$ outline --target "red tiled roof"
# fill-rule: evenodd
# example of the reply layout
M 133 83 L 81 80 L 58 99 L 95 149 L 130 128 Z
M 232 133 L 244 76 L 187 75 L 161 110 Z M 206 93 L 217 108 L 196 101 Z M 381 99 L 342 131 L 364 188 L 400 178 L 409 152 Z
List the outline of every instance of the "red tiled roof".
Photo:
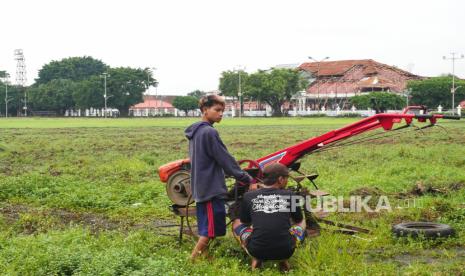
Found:
M 299 69 L 312 73 L 317 78 L 307 87 L 307 92 L 313 94 L 350 93 L 358 92 L 368 89 L 379 89 L 399 92 L 406 87 L 406 81 L 410 79 L 421 79 L 421 77 L 395 67 L 380 63 L 370 59 L 364 60 L 349 60 L 335 61 L 311 62 L 302 64 Z
M 144 95 L 143 99 L 146 100 L 154 100 L 156 99 L 168 102 L 168 103 L 172 103 L 172 101 L 178 96 L 172 95 L 157 95 L 159 96 L 151 95 Z
M 178 96 L 168 95 L 157 95 L 159 96 L 151 95 L 144 95 L 143 98 L 144 102 L 140 103 L 137 104 L 129 108 L 132 109 L 145 109 L 150 108 L 148 109 L 155 108 L 169 108 L 167 109 L 174 108 L 172 104 L 173 100 Z
M 172 104 L 166 101 L 164 101 L 160 99 L 155 100 L 150 99 L 146 99 L 144 102 L 137 104 L 131 107 L 131 109 L 145 109 L 150 108 L 148 109 L 155 108 L 174 108 Z
M 329 76 L 342 76 L 348 71 L 355 66 L 363 66 L 364 68 L 363 72 L 367 75 L 377 74 L 377 67 L 387 67 L 391 69 L 395 70 L 399 73 L 406 75 L 413 75 L 413 74 L 395 67 L 380 63 L 370 59 L 365 60 L 347 60 L 335 61 L 313 62 L 304 63 L 299 66 L 299 69 L 303 70 L 308 71 L 320 77 Z
M 367 77 L 362 79 L 356 84 L 360 87 L 376 87 L 385 88 L 394 86 L 394 83 L 389 80 L 383 78 L 377 77 Z

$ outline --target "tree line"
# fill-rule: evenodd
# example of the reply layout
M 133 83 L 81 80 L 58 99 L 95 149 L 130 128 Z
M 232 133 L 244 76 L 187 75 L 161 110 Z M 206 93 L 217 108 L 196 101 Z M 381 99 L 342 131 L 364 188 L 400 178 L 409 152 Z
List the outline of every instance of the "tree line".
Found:
M 13 85 L 5 86 L 6 71 L 0 71 L 0 112 L 4 114 L 6 100 L 8 104 L 8 113 L 14 115 L 23 112 L 24 100 L 24 94 L 27 94 L 27 105 L 29 110 L 44 111 L 52 111 L 61 116 L 67 109 L 104 108 L 104 81 L 102 77 L 103 72 L 107 74 L 107 106 L 119 109 L 122 116 L 127 115 L 129 107 L 143 101 L 143 92 L 151 86 L 156 86 L 157 82 L 149 68 L 138 68 L 122 67 L 112 68 L 101 61 L 90 57 L 71 57 L 57 61 L 53 61 L 43 66 L 39 71 L 38 77 L 30 87 L 21 87 Z M 294 95 L 308 87 L 308 77 L 301 71 L 291 69 L 273 68 L 269 70 L 260 70 L 250 74 L 242 70 L 235 71 L 231 70 L 222 72 L 219 81 L 219 89 L 222 95 L 230 97 L 234 103 L 238 103 L 240 98 L 244 101 L 256 101 L 270 106 L 274 116 L 282 116 L 281 107 L 285 102 L 289 102 Z M 431 108 L 437 108 L 440 104 L 445 108 L 451 108 L 451 91 L 452 75 L 409 81 L 407 86 L 411 105 L 416 104 L 426 105 Z M 399 109 L 406 105 L 406 95 L 402 96 L 391 93 L 375 92 L 368 95 L 355 96 L 350 99 L 352 105 L 360 109 L 369 108 L 382 112 L 388 109 Z M 186 112 L 197 108 L 198 99 L 206 93 L 197 89 L 186 96 L 176 97 L 172 103 L 175 107 Z M 456 104 L 465 99 L 465 80 L 456 79 Z M 8 97 L 6 97 L 6 88 L 8 88 Z
M 14 85 L 8 85 L 8 113 L 14 115 L 23 112 L 24 100 L 24 91 L 27 96 L 28 111 L 52 111 L 61 116 L 68 109 L 104 108 L 104 81 L 102 77 L 103 72 L 107 74 L 107 106 L 119 109 L 122 115 L 127 115 L 129 107 L 143 101 L 143 94 L 149 86 L 157 85 L 157 82 L 149 68 L 138 68 L 122 67 L 112 68 L 101 61 L 90 57 L 71 57 L 57 61 L 53 61 L 43 66 L 39 71 L 38 77 L 30 87 L 21 87 Z M 2 115 L 5 111 L 5 101 L 6 91 L 5 83 L 6 71 L 0 71 L 0 77 L 2 81 L 0 87 L 0 108 Z
M 243 99 L 247 101 L 251 100 L 268 104 L 272 109 L 274 116 L 282 116 L 281 107 L 286 101 L 291 101 L 292 96 L 306 88 L 308 84 L 305 75 L 298 71 L 290 69 L 273 69 L 269 70 L 261 70 L 255 73 L 249 74 L 244 71 L 226 71 L 222 72 L 220 79 L 219 89 L 223 95 L 231 98 L 233 102 L 237 102 L 239 98 L 238 92 L 241 91 Z M 399 110 L 407 105 L 407 96 L 409 100 L 408 105 L 425 105 L 430 108 L 435 110 L 440 104 L 445 108 L 451 108 L 452 104 L 451 90 L 452 84 L 452 76 L 448 75 L 417 80 L 408 81 L 406 90 L 404 94 L 400 94 L 388 92 L 375 92 L 350 98 L 350 104 L 359 109 L 365 109 L 369 108 L 377 111 L 377 113 L 384 112 L 389 109 Z M 197 101 L 203 92 L 199 91 L 195 91 L 187 96 L 183 96 L 177 97 L 173 103 L 175 107 L 186 112 L 197 108 Z M 465 100 L 465 80 L 455 78 L 455 105 L 458 106 L 459 102 Z
M 306 88 L 308 84 L 308 82 L 303 73 L 297 70 L 289 69 L 274 68 L 270 70 L 263 70 L 250 74 L 242 70 L 236 71 L 226 71 L 222 72 L 219 82 L 219 89 L 222 95 L 230 97 L 235 104 L 240 100 L 245 100 L 256 101 L 267 104 L 272 107 L 273 116 L 282 116 L 281 106 L 287 101 L 290 101 L 292 96 Z M 179 96 L 174 99 L 173 104 L 176 108 L 183 110 L 187 113 L 189 111 L 197 108 L 198 98 L 204 94 L 202 91 L 195 91 L 186 96 Z M 238 96 L 241 91 L 241 97 Z

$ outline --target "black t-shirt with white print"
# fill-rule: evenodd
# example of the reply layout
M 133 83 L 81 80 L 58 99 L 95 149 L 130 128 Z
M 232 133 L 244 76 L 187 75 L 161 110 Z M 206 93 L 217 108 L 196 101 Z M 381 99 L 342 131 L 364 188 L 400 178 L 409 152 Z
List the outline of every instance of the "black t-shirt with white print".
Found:
M 296 196 L 292 191 L 274 188 L 262 188 L 245 194 L 241 206 L 241 222 L 247 224 L 252 224 L 253 231 L 247 244 L 247 248 L 250 254 L 256 258 L 263 260 L 281 260 L 290 258 L 294 251 L 295 242 L 289 232 L 291 224 L 290 219 L 297 223 L 301 222 L 303 218 L 301 207 L 295 204 L 296 200 L 291 200 L 292 196 Z

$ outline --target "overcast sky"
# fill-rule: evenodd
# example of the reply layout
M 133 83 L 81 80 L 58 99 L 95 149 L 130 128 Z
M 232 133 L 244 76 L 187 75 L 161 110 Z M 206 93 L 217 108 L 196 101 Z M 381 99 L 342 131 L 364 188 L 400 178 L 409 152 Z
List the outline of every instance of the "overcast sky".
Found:
M 231 70 L 241 64 L 249 72 L 282 64 L 306 62 L 308 55 L 318 59 L 329 56 L 331 60 L 358 59 L 371 59 L 401 68 L 423 76 L 434 76 L 452 71 L 452 61 L 444 61 L 441 57 L 452 52 L 465 53 L 465 1 L 395 0 L 310 1 L 240 0 L 153 1 L 145 0 L 117 1 L 89 0 L 69 1 L 47 0 L 35 1 L 7 0 L 0 2 L 0 70 L 7 70 L 14 80 L 16 65 L 13 54 L 14 49 L 23 48 L 26 60 L 28 84 L 33 82 L 42 66 L 51 61 L 73 56 L 91 56 L 113 67 L 125 66 L 134 67 L 156 67 L 155 76 L 159 81 L 158 94 L 185 94 L 197 89 L 208 91 L 217 89 L 219 76 L 223 70 Z M 456 75 L 465 79 L 465 58 L 456 62 Z

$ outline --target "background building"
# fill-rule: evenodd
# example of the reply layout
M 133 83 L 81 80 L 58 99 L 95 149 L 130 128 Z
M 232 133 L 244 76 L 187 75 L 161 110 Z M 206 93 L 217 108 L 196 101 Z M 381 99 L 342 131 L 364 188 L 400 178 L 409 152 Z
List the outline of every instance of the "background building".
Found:
M 154 116 L 172 115 L 174 116 L 177 111 L 172 104 L 173 99 L 177 96 L 166 96 L 160 95 L 156 96 L 152 95 L 144 95 L 144 101 L 129 108 L 129 116 L 141 117 Z
M 350 108 L 348 98 L 364 93 L 383 91 L 388 91 L 403 94 L 408 80 L 424 78 L 398 68 L 377 62 L 371 59 L 366 60 L 346 60 L 336 61 L 310 62 L 301 64 L 298 68 L 306 74 L 310 80 L 310 84 L 304 93 L 299 97 L 300 107 L 309 107 L 313 109 L 319 109 L 324 106 L 326 108 L 333 109 L 337 106 L 343 109 Z

